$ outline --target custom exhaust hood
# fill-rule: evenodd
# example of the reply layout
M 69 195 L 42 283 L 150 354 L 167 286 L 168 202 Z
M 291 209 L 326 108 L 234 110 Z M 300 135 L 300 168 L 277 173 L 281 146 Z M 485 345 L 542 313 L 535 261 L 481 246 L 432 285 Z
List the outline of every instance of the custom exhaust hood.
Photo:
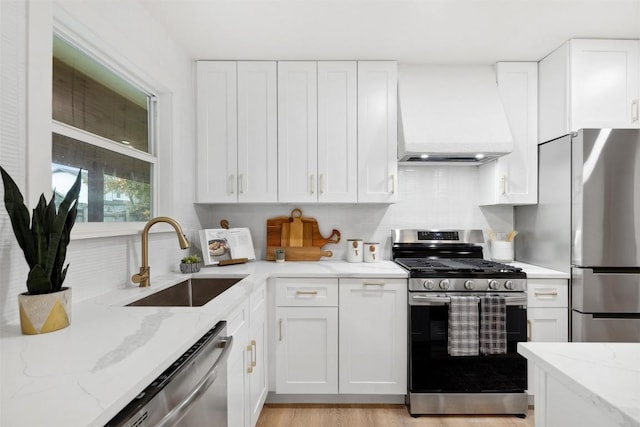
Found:
M 400 164 L 448 164 L 477 165 L 509 153 L 513 150 L 513 139 L 497 86 L 494 68 L 490 66 L 400 65 L 398 73 L 399 120 L 398 143 L 398 157 Z

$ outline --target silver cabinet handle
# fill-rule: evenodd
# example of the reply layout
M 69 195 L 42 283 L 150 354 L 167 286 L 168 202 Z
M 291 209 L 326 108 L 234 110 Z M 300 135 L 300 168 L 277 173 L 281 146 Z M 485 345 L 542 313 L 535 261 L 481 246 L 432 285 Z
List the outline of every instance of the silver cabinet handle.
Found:
M 396 187 L 396 174 L 392 174 L 391 177 L 392 184 L 391 187 L 391 193 L 394 194 L 395 194 L 397 190 Z
M 314 194 L 315 192 L 315 175 L 313 174 L 311 174 L 309 180 L 309 184 L 310 194 Z
M 233 337 L 228 337 L 221 342 L 225 346 L 217 360 L 205 375 L 187 396 L 156 424 L 157 427 L 164 427 L 175 426 L 187 413 L 191 408 L 207 391 L 217 378 L 221 363 L 224 363 L 228 357 L 233 344 Z
M 501 179 L 502 193 L 502 195 L 506 195 L 507 191 L 507 178 L 504 174 Z
M 557 296 L 559 292 L 555 291 L 534 291 L 534 295 L 537 296 Z
M 283 337 L 282 333 L 282 329 L 283 319 L 279 319 L 279 341 L 282 341 Z
M 632 102 L 632 122 L 636 123 L 639 119 L 639 100 L 637 99 Z
M 244 178 L 243 174 L 239 174 L 238 177 L 238 190 L 240 194 L 243 194 L 244 192 Z
M 236 179 L 234 174 L 231 174 L 229 177 L 229 192 L 230 194 L 234 194 L 235 193 L 236 185 Z
M 532 339 L 532 324 L 531 320 L 527 319 L 527 341 L 531 341 Z
M 363 282 L 363 286 L 378 286 L 383 287 L 385 286 L 385 282 Z
M 324 180 L 324 174 L 320 174 L 319 179 L 319 192 L 320 194 L 324 194 L 325 189 Z
M 312 290 L 308 291 L 300 290 L 296 290 L 296 295 L 316 295 L 319 293 L 318 290 Z

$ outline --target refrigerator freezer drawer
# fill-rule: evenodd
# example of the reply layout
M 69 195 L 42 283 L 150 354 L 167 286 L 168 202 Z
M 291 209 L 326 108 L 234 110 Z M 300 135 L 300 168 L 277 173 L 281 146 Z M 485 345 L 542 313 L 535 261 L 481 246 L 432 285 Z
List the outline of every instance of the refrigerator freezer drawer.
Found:
M 602 315 L 583 313 L 572 311 L 572 341 L 577 342 L 640 342 L 640 317 L 630 317 L 626 318 L 616 317 L 606 317 L 606 315 Z
M 632 273 L 614 273 L 610 271 L 601 274 L 597 270 L 586 268 L 574 268 L 572 270 L 571 293 L 572 309 L 585 313 L 640 313 L 640 271 Z

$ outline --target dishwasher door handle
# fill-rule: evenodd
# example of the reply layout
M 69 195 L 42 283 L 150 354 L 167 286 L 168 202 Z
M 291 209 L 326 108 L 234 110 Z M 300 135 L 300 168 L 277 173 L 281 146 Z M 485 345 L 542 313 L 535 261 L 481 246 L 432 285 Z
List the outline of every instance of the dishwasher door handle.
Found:
M 159 421 L 156 427 L 171 427 L 176 425 L 188 412 L 191 408 L 207 391 L 217 378 L 220 364 L 225 362 L 228 357 L 233 344 L 233 337 L 231 335 L 220 342 L 225 346 L 220 355 L 216 361 L 194 388 L 188 395 L 167 414 Z

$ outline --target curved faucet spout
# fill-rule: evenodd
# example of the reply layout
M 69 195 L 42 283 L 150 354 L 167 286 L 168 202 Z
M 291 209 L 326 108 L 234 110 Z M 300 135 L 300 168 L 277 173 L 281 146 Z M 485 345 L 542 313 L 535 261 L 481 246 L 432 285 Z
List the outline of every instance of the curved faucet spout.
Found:
M 148 264 L 148 234 L 151 227 L 155 224 L 161 222 L 167 223 L 175 229 L 181 250 L 189 248 L 189 243 L 180 226 L 177 221 L 169 217 L 157 217 L 148 221 L 142 232 L 141 243 L 142 266 L 140 267 L 140 271 L 132 276 L 132 281 L 139 284 L 140 287 L 146 287 L 150 286 L 150 267 Z

